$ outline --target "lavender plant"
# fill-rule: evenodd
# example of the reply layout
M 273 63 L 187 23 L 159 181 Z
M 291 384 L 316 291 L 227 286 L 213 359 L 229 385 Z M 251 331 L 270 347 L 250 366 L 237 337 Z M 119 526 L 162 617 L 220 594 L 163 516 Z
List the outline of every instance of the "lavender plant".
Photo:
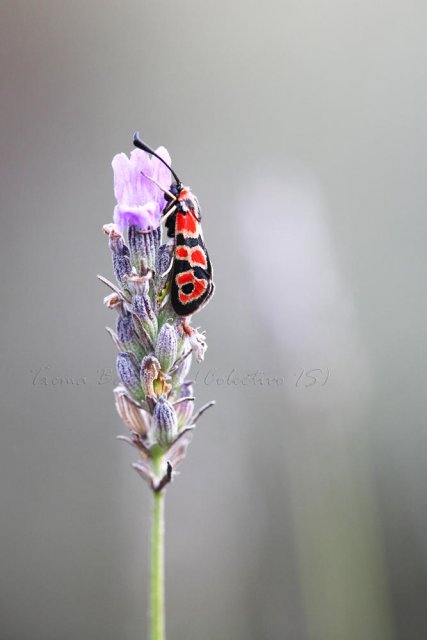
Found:
M 151 559 L 150 618 L 151 640 L 165 640 L 164 609 L 164 496 L 167 485 L 173 480 L 178 465 L 184 460 L 197 420 L 214 402 L 210 402 L 195 412 L 193 383 L 187 379 L 193 356 L 200 363 L 207 347 L 204 334 L 192 327 L 188 317 L 184 319 L 176 315 L 170 303 L 170 276 L 174 252 L 173 240 L 162 244 L 161 222 L 162 214 L 167 204 L 164 194 L 171 187 L 171 171 L 159 159 L 139 149 L 134 149 L 128 158 L 123 152 L 115 156 L 112 163 L 114 174 L 114 188 L 117 204 L 114 210 L 114 222 L 102 227 L 109 239 L 116 284 L 99 275 L 100 280 L 110 288 L 111 292 L 104 300 L 106 306 L 117 313 L 115 330 L 107 328 L 118 351 L 116 367 L 120 383 L 114 390 L 117 411 L 129 433 L 117 437 L 138 450 L 139 458 L 132 466 L 148 484 L 153 495 L 151 545 Z M 170 156 L 165 148 L 161 147 L 155 151 L 170 167 Z

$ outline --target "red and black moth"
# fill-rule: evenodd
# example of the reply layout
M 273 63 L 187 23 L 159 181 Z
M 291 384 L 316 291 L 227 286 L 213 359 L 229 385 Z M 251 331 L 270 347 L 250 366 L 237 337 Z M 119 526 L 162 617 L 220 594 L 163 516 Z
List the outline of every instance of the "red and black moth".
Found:
M 140 149 L 155 156 L 169 168 L 175 181 L 171 186 L 169 191 L 165 191 L 165 197 L 168 203 L 162 215 L 169 237 L 174 238 L 174 255 L 171 273 L 171 303 L 174 310 L 179 316 L 188 316 L 198 311 L 208 302 L 214 291 L 213 275 L 211 263 L 204 243 L 201 222 L 201 212 L 197 198 L 191 191 L 189 187 L 185 187 L 170 166 L 135 134 L 134 139 L 134 145 Z

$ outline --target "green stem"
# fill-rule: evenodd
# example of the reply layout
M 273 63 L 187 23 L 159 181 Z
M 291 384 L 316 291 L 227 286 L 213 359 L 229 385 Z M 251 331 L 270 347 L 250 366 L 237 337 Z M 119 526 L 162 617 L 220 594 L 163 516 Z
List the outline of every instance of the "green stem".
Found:
M 164 579 L 164 491 L 153 492 L 151 535 L 151 563 L 150 610 L 151 640 L 165 640 L 165 610 Z

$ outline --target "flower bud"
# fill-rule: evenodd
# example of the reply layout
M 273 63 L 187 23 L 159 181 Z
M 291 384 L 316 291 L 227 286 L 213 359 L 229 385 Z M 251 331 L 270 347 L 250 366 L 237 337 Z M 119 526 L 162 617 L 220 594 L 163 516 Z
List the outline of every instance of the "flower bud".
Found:
M 105 225 L 103 229 L 109 238 L 109 245 L 112 252 L 114 272 L 117 280 L 122 285 L 125 281 L 125 276 L 130 275 L 132 268 L 129 256 L 129 250 L 125 244 L 123 238 L 114 225 Z
M 135 294 L 132 299 L 132 311 L 140 320 L 144 329 L 145 329 L 153 343 L 156 338 L 158 326 L 156 317 L 154 314 L 149 297 L 145 294 Z
M 168 270 L 170 266 L 173 254 L 173 244 L 165 244 L 160 246 L 156 256 L 155 271 L 156 287 L 162 289 L 168 277 Z
M 138 274 L 145 275 L 148 270 L 154 270 L 155 266 L 156 252 L 160 242 L 160 228 L 142 232 L 138 227 L 133 225 L 129 227 L 128 234 L 129 244 L 132 262 Z
M 139 362 L 146 352 L 138 340 L 137 337 L 134 326 L 133 318 L 131 314 L 127 312 L 124 312 L 118 316 L 116 331 L 117 329 L 117 336 L 123 346 L 122 350 L 133 353 Z
M 186 399 L 188 400 L 179 401 L 183 398 L 192 398 L 194 394 L 194 386 L 192 382 L 188 381 L 183 383 L 180 389 L 179 394 L 178 400 L 174 404 L 175 411 L 177 416 L 178 424 L 179 429 L 180 429 L 188 424 L 190 420 L 193 413 L 194 404 L 194 400 Z
M 125 284 L 125 276 L 128 276 L 131 272 L 131 264 L 129 258 L 129 252 L 126 246 L 123 244 L 123 250 L 119 253 L 113 253 L 113 267 L 116 278 L 120 284 Z
M 119 415 L 130 431 L 134 431 L 144 438 L 149 431 L 150 423 L 150 416 L 145 410 L 141 409 L 127 396 L 124 388 L 118 387 L 114 389 L 114 391 L 116 408 Z
M 159 361 L 162 369 L 164 373 L 167 373 L 175 361 L 177 354 L 177 335 L 174 327 L 170 323 L 165 323 L 162 327 L 158 335 L 155 351 L 155 354 Z
M 117 322 L 117 334 L 119 339 L 125 344 L 131 342 L 134 337 L 134 328 L 132 319 L 132 315 L 129 313 L 119 315 Z
M 117 372 L 120 379 L 126 388 L 136 400 L 141 401 L 144 399 L 144 393 L 141 385 L 138 366 L 135 357 L 130 352 L 122 352 L 117 355 L 116 366 Z
M 160 364 L 156 357 L 149 355 L 144 357 L 142 361 L 141 366 L 140 374 L 143 387 L 147 396 L 151 397 L 155 396 L 153 385 L 154 381 L 158 378 L 160 371 Z
M 165 398 L 159 398 L 159 399 L 155 406 L 153 413 L 153 434 L 159 445 L 165 448 L 171 445 L 177 436 L 178 435 L 177 420 L 176 412 L 171 404 Z
M 155 319 L 155 315 L 154 315 L 150 300 L 147 294 L 143 293 L 134 295 L 132 299 L 132 311 L 137 314 L 140 318 L 144 319 L 146 318 L 153 322 Z

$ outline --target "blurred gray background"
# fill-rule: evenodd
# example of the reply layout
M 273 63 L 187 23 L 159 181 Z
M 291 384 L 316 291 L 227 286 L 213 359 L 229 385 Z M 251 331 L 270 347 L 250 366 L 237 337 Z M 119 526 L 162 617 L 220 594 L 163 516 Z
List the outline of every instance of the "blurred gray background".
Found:
M 114 410 L 111 373 L 116 354 L 103 326 L 114 321 L 101 302 L 106 292 L 95 274 L 112 275 L 109 251 L 100 227 L 111 220 L 114 203 L 110 160 L 117 151 L 129 152 L 134 129 L 153 146 L 166 145 L 180 176 L 193 187 L 203 206 L 205 237 L 215 269 L 217 295 L 194 322 L 207 330 L 209 346 L 204 365 L 194 371 L 198 404 L 215 397 L 218 406 L 202 419 L 181 474 L 167 494 L 167 624 L 169 640 L 420 640 L 427 637 L 426 387 L 425 255 L 427 59 L 425 2 L 312 0 L 253 2 L 0 0 L 1 297 L 2 309 L 0 488 L 1 496 L 1 640 L 146 639 L 150 492 L 130 466 L 136 455 L 114 439 L 124 431 Z

